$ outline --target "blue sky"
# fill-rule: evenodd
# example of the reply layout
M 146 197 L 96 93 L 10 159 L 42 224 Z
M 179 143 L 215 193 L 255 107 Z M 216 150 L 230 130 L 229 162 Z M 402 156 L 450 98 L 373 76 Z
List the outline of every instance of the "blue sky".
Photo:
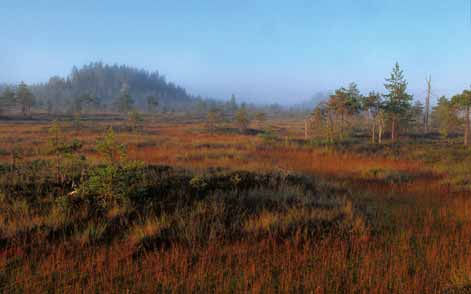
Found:
M 333 89 L 353 81 L 357 82 L 363 91 L 380 90 L 395 61 L 399 61 L 404 70 L 412 92 L 419 98 L 423 96 L 426 76 L 431 73 L 435 95 L 456 93 L 471 84 L 471 29 L 469 0 L 440 1 L 436 0 L 365 0 L 257 1 L 253 0 L 225 1 L 136 1 L 86 0 L 82 1 L 0 0 L 0 82 L 41 82 L 53 75 L 66 76 L 74 65 L 80 66 L 93 61 L 131 65 L 149 70 L 158 70 L 170 80 L 187 88 L 191 93 L 226 99 L 233 93 L 242 100 L 257 102 L 275 102 L 290 103 L 305 100 L 318 91 Z

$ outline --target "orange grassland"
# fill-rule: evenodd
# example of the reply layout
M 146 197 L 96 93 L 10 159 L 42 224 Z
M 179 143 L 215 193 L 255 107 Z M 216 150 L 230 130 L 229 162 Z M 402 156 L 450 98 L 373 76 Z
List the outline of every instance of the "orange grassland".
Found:
M 146 251 L 136 259 L 130 240 L 118 240 L 109 245 L 71 247 L 64 241 L 33 251 L 27 243 L 0 249 L 0 292 L 146 292 L 262 292 L 362 293 L 438 293 L 444 290 L 465 287 L 471 283 L 471 200 L 467 192 L 451 193 L 449 188 L 440 184 L 439 176 L 432 167 L 418 162 L 333 151 L 325 148 L 308 146 L 302 143 L 304 123 L 291 119 L 266 122 L 264 127 L 275 129 L 280 139 L 278 143 L 267 143 L 259 136 L 224 132 L 208 133 L 202 121 L 175 121 L 148 118 L 141 132 L 117 131 L 118 141 L 126 144 L 129 158 L 149 163 L 175 166 L 203 173 L 206 169 L 217 167 L 235 170 L 291 172 L 317 176 L 345 190 L 345 197 L 351 199 L 354 209 L 363 216 L 367 229 L 360 236 L 343 238 L 333 234 L 318 240 L 264 238 L 233 241 L 221 240 L 207 246 L 190 248 L 175 244 L 168 247 Z M 21 162 L 50 156 L 46 153 L 49 122 L 22 123 L 2 122 L 0 126 L 0 162 L 10 163 L 10 149 L 17 148 L 22 150 Z M 94 149 L 95 143 L 110 123 L 86 121 L 80 131 L 69 128 L 67 122 L 63 123 L 65 137 L 76 138 L 84 143 L 83 152 L 89 161 L 101 161 Z M 21 256 L 28 256 L 28 261 L 14 267 L 15 284 L 2 284 L 2 276 Z M 374 174 L 375 170 L 408 175 L 410 179 L 403 182 L 388 181 Z M 113 121 L 112 125 L 119 126 L 125 122 Z

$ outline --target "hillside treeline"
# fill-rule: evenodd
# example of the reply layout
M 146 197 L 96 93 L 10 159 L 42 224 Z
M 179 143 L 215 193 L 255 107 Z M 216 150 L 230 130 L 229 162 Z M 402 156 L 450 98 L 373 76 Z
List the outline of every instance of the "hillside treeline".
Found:
M 57 76 L 51 77 L 47 83 L 28 85 L 28 89 L 34 99 L 29 100 L 30 107 L 46 110 L 53 113 L 73 112 L 86 110 L 117 111 L 127 107 L 145 110 L 149 104 L 157 104 L 166 109 L 186 109 L 195 98 L 188 94 L 184 88 L 166 80 L 165 76 L 156 71 L 151 72 L 124 65 L 108 65 L 98 62 L 87 65 L 80 68 L 74 67 L 69 75 L 65 78 Z M 16 92 L 27 85 L 23 83 L 19 85 L 4 85 L 2 91 Z M 3 108 L 10 106 L 16 102 L 3 99 Z
M 69 76 L 64 78 L 57 76 L 52 77 L 45 83 L 27 85 L 24 81 L 19 84 L 0 84 L 0 112 L 4 114 L 20 112 L 27 118 L 34 112 L 46 112 L 50 114 L 72 114 L 86 112 L 116 112 L 127 113 L 131 111 L 148 112 L 170 112 L 179 111 L 203 114 L 216 109 L 227 114 L 234 114 L 237 107 L 234 94 L 227 101 L 191 95 L 184 88 L 166 80 L 165 76 L 156 71 L 152 72 L 125 65 L 107 65 L 96 61 L 80 68 L 74 67 Z M 282 106 L 274 105 L 260 106 L 248 105 L 252 109 L 262 109 L 268 112 L 278 113 L 282 111 Z

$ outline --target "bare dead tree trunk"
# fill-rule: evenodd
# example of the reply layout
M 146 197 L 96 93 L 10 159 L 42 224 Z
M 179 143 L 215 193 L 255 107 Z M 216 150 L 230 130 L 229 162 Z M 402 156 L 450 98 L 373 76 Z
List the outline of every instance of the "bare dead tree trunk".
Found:
M 430 107 L 431 89 L 431 76 L 426 80 L 427 82 L 427 94 L 425 104 L 424 124 L 424 128 L 426 133 L 430 132 L 429 131 L 429 115 Z

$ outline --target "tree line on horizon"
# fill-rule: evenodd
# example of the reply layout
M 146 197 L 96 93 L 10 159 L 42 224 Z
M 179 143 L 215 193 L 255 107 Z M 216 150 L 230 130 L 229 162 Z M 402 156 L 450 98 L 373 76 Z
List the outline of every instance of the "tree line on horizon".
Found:
M 131 67 L 115 65 L 111 66 L 100 63 L 92 63 L 79 69 L 74 67 L 70 76 L 66 78 L 52 77 L 46 84 L 27 85 L 23 82 L 16 86 L 8 86 L 0 87 L 0 112 L 13 108 L 19 109 L 25 118 L 30 116 L 33 108 L 52 114 L 79 114 L 86 111 L 91 112 L 109 111 L 129 114 L 144 111 L 151 113 L 179 111 L 204 115 L 208 120 L 209 129 L 213 130 L 215 125 L 225 117 L 239 122 L 240 129 L 246 129 L 250 120 L 261 121 L 265 120 L 266 114 L 282 115 L 290 112 L 278 105 L 256 106 L 243 103 L 239 105 L 234 95 L 227 101 L 191 96 L 182 88 L 166 81 L 158 72 L 151 73 Z M 361 94 L 356 83 L 338 89 L 326 99 L 318 104 L 309 116 L 308 130 L 311 139 L 331 143 L 341 142 L 349 138 L 353 132 L 359 128 L 368 129 L 371 144 L 382 143 L 386 134 L 392 143 L 396 142 L 401 134 L 422 132 L 427 133 L 430 129 L 441 134 L 446 139 L 459 132 L 464 132 L 464 144 L 469 146 L 471 105 L 471 90 L 466 90 L 450 98 L 440 96 L 428 120 L 429 112 L 420 101 L 413 101 L 413 96 L 407 92 L 408 83 L 398 62 L 385 82 L 385 93 L 371 92 L 366 95 Z M 292 110 L 292 115 L 301 115 L 302 111 Z
M 315 140 L 322 140 L 331 143 L 342 142 L 360 126 L 367 126 L 371 144 L 381 144 L 386 133 L 390 136 L 390 140 L 393 144 L 398 141 L 399 133 L 428 133 L 431 127 L 447 140 L 453 132 L 459 132 L 464 128 L 464 145 L 469 146 L 471 98 L 471 90 L 466 90 L 450 98 L 443 96 L 439 98 L 436 106 L 432 108 L 431 120 L 428 119 L 430 109 L 426 109 L 421 101 L 413 101 L 413 96 L 407 90 L 408 83 L 398 63 L 396 63 L 389 77 L 385 79 L 385 93 L 371 92 L 367 95 L 361 94 L 356 83 L 352 83 L 346 87 L 339 88 L 326 100 L 320 102 L 314 109 L 309 118 L 309 129 L 311 133 L 311 138 Z
M 158 101 L 164 109 L 184 109 L 195 97 L 187 93 L 185 89 L 171 82 L 167 82 L 165 77 L 157 72 L 151 72 L 124 65 L 108 65 L 98 62 L 86 65 L 79 69 L 75 66 L 66 78 L 54 76 L 45 83 L 26 85 L 23 81 L 18 85 L 4 85 L 0 88 L 7 94 L 2 96 L 0 108 L 4 109 L 18 101 L 12 98 L 12 93 L 27 87 L 32 96 L 30 107 L 46 110 L 50 113 L 71 113 L 88 109 L 95 111 L 121 111 L 125 108 L 131 108 L 144 109 Z
M 25 117 L 30 116 L 32 109 L 51 114 L 73 114 L 83 112 L 119 112 L 126 113 L 132 111 L 159 112 L 191 112 L 205 114 L 215 108 L 227 112 L 233 112 L 235 102 L 231 99 L 224 101 L 211 98 L 191 95 L 182 87 L 166 81 L 165 77 L 158 72 L 151 72 L 124 65 L 108 65 L 97 62 L 86 65 L 79 69 L 75 66 L 66 78 L 54 76 L 45 83 L 27 85 L 24 81 L 17 85 L 0 84 L 0 111 L 5 112 L 14 109 L 20 109 Z M 281 106 L 275 104 L 264 107 L 268 112 L 281 112 Z M 250 108 L 257 108 L 253 104 Z

